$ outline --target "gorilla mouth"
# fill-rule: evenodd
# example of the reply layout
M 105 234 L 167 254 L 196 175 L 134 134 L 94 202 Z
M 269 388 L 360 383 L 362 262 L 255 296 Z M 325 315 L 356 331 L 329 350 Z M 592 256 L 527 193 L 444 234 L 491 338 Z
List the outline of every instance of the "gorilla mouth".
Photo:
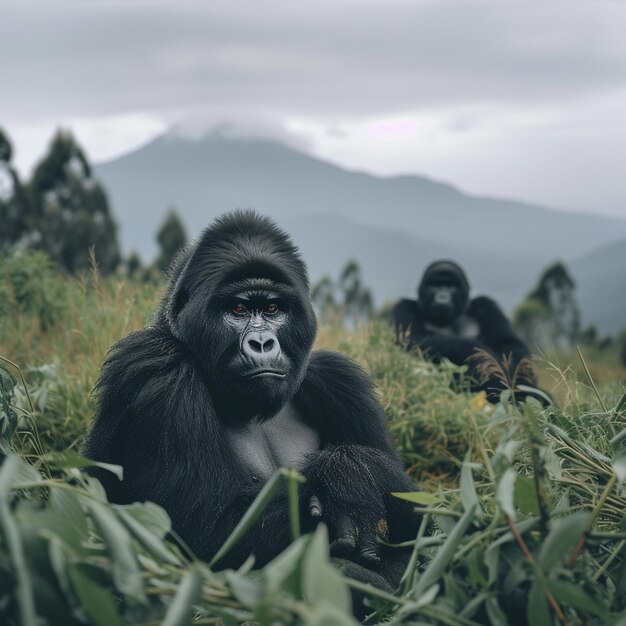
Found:
M 265 369 L 256 369 L 243 375 L 243 378 L 248 379 L 258 378 L 263 377 L 286 378 L 286 372 L 281 370 L 273 369 Z

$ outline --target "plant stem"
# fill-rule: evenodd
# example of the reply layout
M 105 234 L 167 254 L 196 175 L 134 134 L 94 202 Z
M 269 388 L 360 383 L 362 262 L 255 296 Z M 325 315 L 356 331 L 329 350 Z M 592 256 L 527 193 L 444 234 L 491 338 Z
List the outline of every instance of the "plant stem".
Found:
M 505 514 L 506 519 L 510 529 L 524 556 L 531 564 L 535 563 L 531 553 L 528 548 L 523 539 L 517 530 L 513 521 L 510 515 Z M 549 591 L 545 590 L 544 591 L 548 602 L 554 611 L 557 617 L 562 624 L 566 624 L 566 620 L 561 608 L 556 600 Z
M 615 474 L 610 478 L 593 510 L 589 520 L 568 562 L 568 568 L 573 568 L 577 558 L 583 547 L 590 533 L 594 523 L 611 491 L 617 482 L 617 477 Z
M 596 396 L 598 399 L 601 406 L 605 413 L 608 413 L 607 407 L 605 405 L 593 380 L 590 373 L 579 346 L 577 346 L 577 350 L 579 357 L 581 361 L 587 377 L 594 391 Z

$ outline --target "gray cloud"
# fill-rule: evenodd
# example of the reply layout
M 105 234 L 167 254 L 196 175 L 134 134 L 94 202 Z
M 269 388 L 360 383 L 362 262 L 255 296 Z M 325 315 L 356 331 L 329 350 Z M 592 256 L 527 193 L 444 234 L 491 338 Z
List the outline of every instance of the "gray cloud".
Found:
M 307 129 L 317 154 L 349 166 L 384 172 L 417 171 L 457 183 L 474 192 L 514 195 L 557 205 L 625 214 L 626 184 L 621 170 L 626 154 L 626 3 L 597 0 L 371 0 L 266 1 L 262 3 L 156 1 L 34 0 L 3 4 L 0 10 L 0 124 L 15 136 L 21 167 L 26 167 L 43 151 L 45 139 L 59 121 L 87 126 L 106 119 L 107 139 L 92 142 L 96 153 L 110 155 L 121 134 L 143 142 L 163 124 L 181 124 L 179 131 L 197 135 L 204 127 L 227 120 L 241 132 L 259 132 L 304 146 L 284 130 L 285 123 Z M 412 136 L 389 144 L 372 136 L 367 120 L 408 115 L 418 125 Z M 221 132 L 235 132 L 232 125 Z
M 332 114 L 371 115 L 435 105 L 487 101 L 537 101 L 567 98 L 626 86 L 626 40 L 623 36 L 626 8 L 623 3 L 577 2 L 450 2 L 442 0 L 422 2 L 392 1 L 377 3 L 347 1 L 300 3 L 273 0 L 254 6 L 231 3 L 77 2 L 32 2 L 3 6 L 0 69 L 2 80 L 1 117 L 22 123 L 59 115 L 96 115 L 132 109 L 170 111 L 183 106 L 233 107 L 287 114 L 327 115 Z

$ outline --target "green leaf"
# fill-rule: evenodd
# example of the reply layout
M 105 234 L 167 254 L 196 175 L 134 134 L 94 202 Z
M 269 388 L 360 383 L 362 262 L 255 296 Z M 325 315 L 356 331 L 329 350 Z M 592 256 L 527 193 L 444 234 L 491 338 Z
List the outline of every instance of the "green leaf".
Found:
M 3 537 L 3 543 L 10 556 L 16 577 L 16 600 L 22 626 L 37 626 L 37 621 L 32 579 L 26 560 L 23 546 L 18 525 L 13 517 L 7 500 L 8 490 L 14 477 L 18 470 L 19 466 L 17 457 L 9 456 L 0 469 L 0 531 Z
M 259 518 L 263 512 L 267 507 L 279 488 L 281 482 L 285 480 L 285 472 L 279 469 L 264 486 L 240 520 L 227 539 L 218 551 L 210 561 L 208 566 L 212 567 L 217 563 L 240 541 Z
M 614 450 L 618 450 L 626 441 L 626 428 L 624 428 L 616 435 L 609 441 Z M 626 398 L 626 392 L 623 397 Z
M 181 566 L 181 561 L 167 546 L 163 540 L 152 532 L 138 521 L 126 510 L 118 508 L 117 511 L 119 517 L 132 534 L 148 551 L 154 557 L 172 565 Z
M 310 615 L 309 615 L 304 623 L 305 626 L 358 626 L 358 622 L 354 618 L 331 605 L 326 604 L 322 604 L 316 607 Z
M 74 533 L 79 541 L 87 536 L 88 530 L 87 519 L 86 514 L 81 505 L 80 500 L 77 494 L 66 489 L 58 488 L 52 488 L 50 492 L 49 503 L 50 509 L 65 519 L 67 525 L 72 533 Z
M 460 495 L 462 504 L 465 511 L 473 507 L 480 513 L 480 506 L 478 496 L 476 490 L 472 472 L 472 465 L 470 461 L 471 457 L 471 450 L 469 450 L 466 455 L 462 466 L 460 480 Z
M 485 606 L 491 626 L 509 626 L 509 622 L 505 614 L 500 607 L 496 598 L 492 596 L 486 599 Z
M 241 575 L 234 571 L 230 570 L 225 572 L 225 577 L 234 596 L 243 606 L 249 609 L 254 610 L 262 597 L 262 590 L 259 584 L 251 579 Z
M 191 622 L 193 611 L 193 605 L 197 603 L 200 597 L 202 582 L 198 566 L 194 564 L 190 568 L 180 584 L 176 593 L 169 606 L 162 624 L 162 626 L 188 626 Z
M 514 469 L 510 468 L 505 470 L 498 483 L 495 496 L 498 504 L 503 512 L 513 520 L 517 519 L 516 518 L 514 503 L 515 483 L 517 478 L 517 474 Z
M 623 449 L 615 455 L 612 461 L 611 465 L 614 472 L 617 478 L 618 484 L 621 485 L 626 479 L 626 449 Z
M 106 589 L 95 582 L 83 571 L 77 565 L 70 565 L 68 572 L 69 578 L 75 593 L 81 605 L 87 614 L 96 626 L 122 626 L 122 622 L 118 614 L 116 602 L 112 594 Z
M 164 538 L 171 530 L 171 520 L 167 512 L 162 507 L 152 502 L 149 501 L 145 502 L 138 502 L 128 505 L 118 505 L 115 507 L 118 511 L 122 510 L 139 522 L 144 527 L 160 538 Z
M 320 524 L 312 536 L 303 556 L 302 567 L 302 588 L 304 598 L 313 604 L 320 603 L 327 603 L 346 613 L 351 612 L 351 597 L 349 591 L 340 574 L 330 563 L 328 553 L 328 533 L 325 525 Z
M 499 445 L 496 450 L 495 456 L 497 457 L 502 456 L 511 465 L 518 451 L 522 446 L 524 442 L 508 439 Z
M 36 469 L 20 457 L 16 455 L 9 455 L 0 468 L 0 498 L 7 497 L 15 484 L 22 483 L 37 483 L 42 481 L 42 477 Z
M 614 410 L 615 414 L 621 412 L 624 407 L 626 407 L 626 390 L 625 390 Z
M 263 569 L 263 573 L 265 581 L 266 587 L 270 593 L 275 593 L 283 590 L 291 594 L 295 599 L 302 599 L 301 588 L 301 563 L 305 548 L 309 541 L 309 537 L 301 537 L 289 546 Z
M 497 579 L 499 571 L 499 567 L 500 547 L 504 544 L 514 541 L 513 533 L 509 531 L 491 543 L 485 552 L 484 558 L 484 562 L 488 570 L 488 581 L 489 585 L 493 584 Z M 522 522 L 517 525 L 517 532 L 522 536 L 536 526 L 540 519 L 536 517 Z
M 517 475 L 514 488 L 514 500 L 516 508 L 522 513 L 528 515 L 537 515 L 539 512 L 539 506 L 536 489 L 535 481 L 531 477 Z
M 417 504 L 424 506 L 430 506 L 439 503 L 439 498 L 432 494 L 421 491 L 417 491 L 415 492 L 391 492 L 391 495 L 397 498 Z
M 565 605 L 606 619 L 607 615 L 607 608 L 601 604 L 596 599 L 592 597 L 579 585 L 564 581 L 547 579 L 544 582 L 546 587 L 559 602 Z
M 120 522 L 112 509 L 99 502 L 91 501 L 88 506 L 95 524 L 100 532 L 111 556 L 112 577 L 116 588 L 125 595 L 133 598 L 142 603 L 146 601 L 141 573 L 133 550 L 130 536 L 124 525 Z
M 553 626 L 553 621 L 551 615 L 551 611 L 543 588 L 536 579 L 532 584 L 528 599 L 527 612 L 528 610 L 527 621 L 528 624 L 534 626 Z
M 107 470 L 116 475 L 119 480 L 123 480 L 123 470 L 122 466 L 101 462 L 94 461 L 86 458 L 73 451 L 69 450 L 64 452 L 53 452 L 46 455 L 46 460 L 51 468 L 56 469 L 82 468 L 94 466 Z
M 451 561 L 457 548 L 463 540 L 466 532 L 470 525 L 475 515 L 475 507 L 471 507 L 464 514 L 451 531 L 443 545 L 438 549 L 433 559 L 425 570 L 417 580 L 414 588 L 413 595 L 417 600 L 428 589 L 437 582 L 444 572 Z
M 553 527 L 543 542 L 540 549 L 538 557 L 538 562 L 545 573 L 549 572 L 553 567 L 567 559 L 571 554 L 578 541 L 582 535 L 590 518 L 590 513 L 580 512 L 569 516 L 558 522 L 554 523 Z

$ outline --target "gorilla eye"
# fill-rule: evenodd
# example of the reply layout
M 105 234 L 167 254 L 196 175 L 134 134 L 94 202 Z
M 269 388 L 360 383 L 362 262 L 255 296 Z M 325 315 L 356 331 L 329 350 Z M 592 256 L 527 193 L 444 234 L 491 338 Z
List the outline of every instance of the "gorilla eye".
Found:
M 233 308 L 233 312 L 236 314 L 241 315 L 247 313 L 247 309 L 240 303 Z
M 278 306 L 275 304 L 270 304 L 264 309 L 264 313 L 269 315 L 273 315 L 278 312 Z

